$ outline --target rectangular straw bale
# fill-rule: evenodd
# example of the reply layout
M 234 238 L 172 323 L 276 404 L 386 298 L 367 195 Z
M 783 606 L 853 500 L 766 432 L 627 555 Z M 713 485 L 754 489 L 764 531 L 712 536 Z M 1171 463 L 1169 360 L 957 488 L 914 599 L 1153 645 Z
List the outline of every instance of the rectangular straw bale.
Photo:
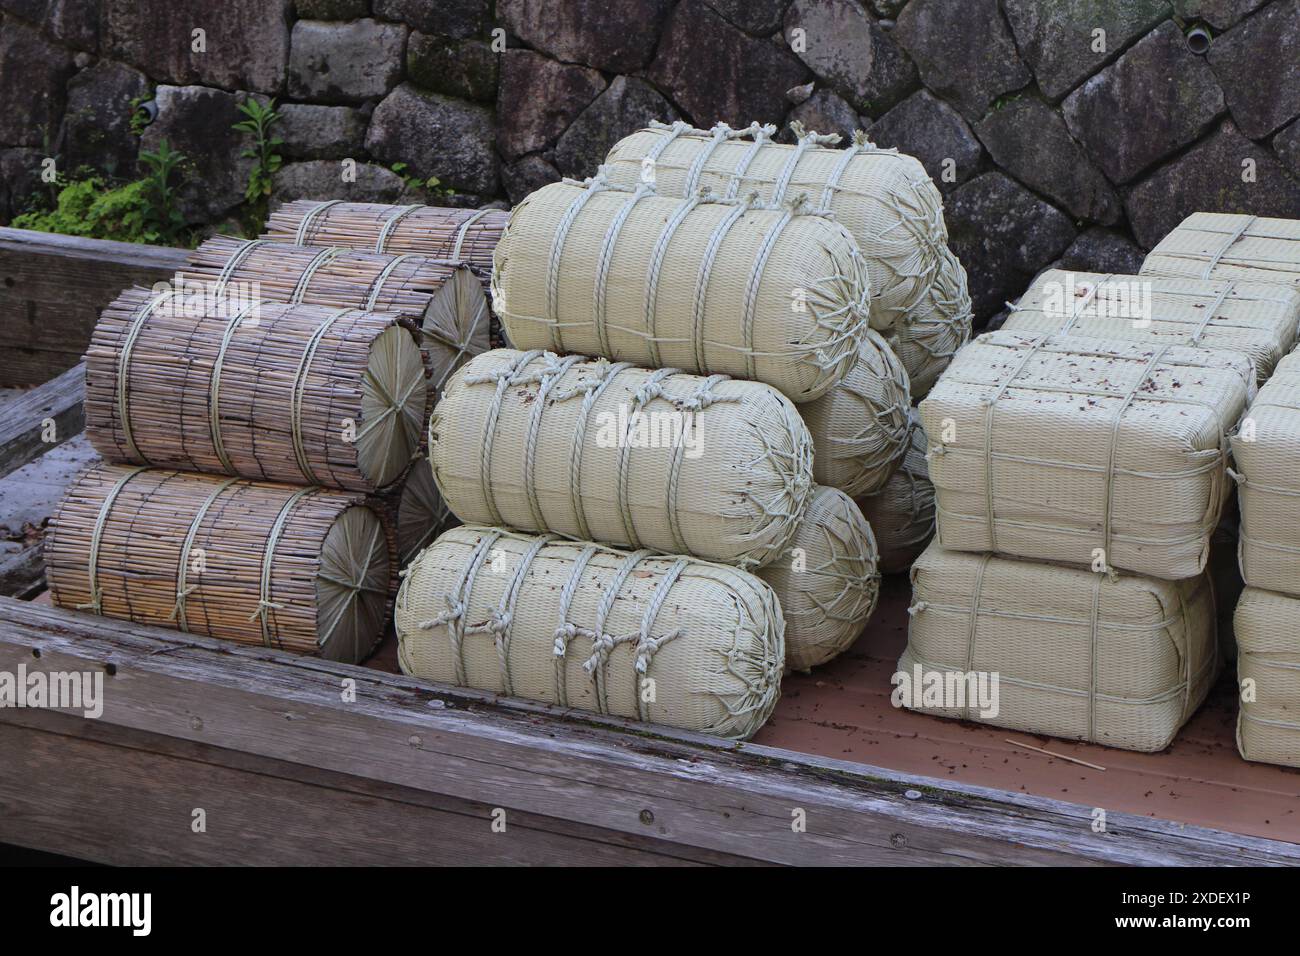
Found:
M 1266 380 L 1279 360 L 1294 347 L 1300 318 L 1300 292 L 1270 284 L 1232 280 L 1198 280 L 1049 270 L 1041 274 L 1011 310 L 1002 329 L 1027 333 L 1056 333 L 1073 337 L 1219 348 L 1245 353 L 1254 361 L 1259 382 Z
M 1142 275 L 1207 279 L 1222 279 L 1279 284 L 1300 290 L 1300 220 L 1216 213 L 1198 212 L 1190 215 L 1164 238 L 1147 256 L 1140 270 Z
M 978 551 L 1130 571 L 1168 579 L 1193 577 L 1205 569 L 1211 536 L 1229 492 L 1227 435 L 1239 419 L 1254 388 L 1254 371 L 1247 356 L 1232 352 L 997 331 L 980 337 L 962 351 L 920 408 L 929 446 L 930 476 L 937 493 L 937 540 L 949 550 Z
M 983 716 L 975 705 L 955 706 L 957 700 L 938 700 L 938 706 L 912 706 L 926 713 L 980 722 L 1033 734 L 1081 740 L 1138 751 L 1161 751 L 1202 703 L 1219 670 L 1212 590 L 1206 575 L 1174 582 L 1124 574 L 1113 579 L 1079 568 L 943 550 L 936 541 L 918 559 L 911 572 L 914 593 L 907 646 L 898 663 L 899 673 L 985 673 L 998 676 L 998 714 Z
M 1234 622 L 1238 650 L 1237 673 L 1238 683 L 1251 681 L 1250 695 L 1242 695 L 1238 713 L 1237 744 L 1242 757 L 1246 760 L 1300 767 L 1300 598 L 1247 587 L 1237 605 Z
M 1238 432 L 1231 437 L 1241 514 L 1239 558 L 1246 585 L 1300 596 L 1300 352 L 1285 356 L 1250 406 Z

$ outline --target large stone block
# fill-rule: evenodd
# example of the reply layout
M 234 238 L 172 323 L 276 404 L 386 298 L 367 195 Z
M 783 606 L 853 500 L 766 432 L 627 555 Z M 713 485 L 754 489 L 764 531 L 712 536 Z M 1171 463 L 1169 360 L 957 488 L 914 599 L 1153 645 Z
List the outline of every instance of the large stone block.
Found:
M 364 142 L 368 124 L 367 119 L 360 110 L 342 106 L 285 103 L 277 107 L 282 119 L 275 131 L 284 142 L 280 152 L 286 157 L 293 159 L 340 159 L 358 156 L 364 148 Z
M 493 112 L 480 105 L 419 91 L 408 84 L 402 84 L 380 103 L 372 116 L 365 145 L 372 156 L 389 165 L 398 162 L 406 163 L 411 174 L 423 178 L 437 176 L 444 187 L 459 191 L 489 196 L 496 195 L 499 184 L 498 165 L 493 146 L 495 134 Z
M 413 32 L 408 39 L 406 54 L 407 79 L 423 89 L 449 96 L 486 102 L 495 102 L 497 91 L 499 55 L 494 53 L 487 42 L 473 39 L 460 40 L 445 36 L 434 36 Z
M 564 175 L 578 179 L 593 175 L 611 147 L 621 138 L 649 125 L 652 120 L 668 122 L 679 118 L 675 109 L 649 84 L 640 79 L 619 76 L 586 108 L 560 137 L 554 151 L 554 166 Z
M 737 29 L 700 0 L 682 0 L 669 18 L 657 55 L 648 70 L 649 79 L 669 94 L 697 125 L 710 126 L 720 121 L 741 127 L 755 121 L 779 123 L 787 110 L 785 92 L 809 79 L 806 66 L 785 48 L 769 41 L 755 39 Z
M 1056 101 L 1111 60 L 1132 41 L 1169 15 L 1169 0 L 1057 0 L 1048 4 L 1038 0 L 1004 0 L 1004 9 L 1022 55 L 1033 71 L 1044 94 Z
M 1113 183 L 1124 183 L 1163 158 L 1197 139 L 1225 109 L 1222 92 L 1204 59 L 1189 52 L 1182 34 L 1172 22 L 1166 22 L 1147 35 L 1116 61 L 1070 94 L 1062 103 L 1067 126 Z
M 1300 120 L 1297 120 L 1277 134 L 1273 141 L 1274 149 L 1282 161 L 1296 177 L 1300 177 Z
M 1127 236 L 1118 232 L 1094 226 L 1082 232 L 1050 267 L 1078 272 L 1090 272 L 1115 275 L 1134 275 L 1138 273 L 1145 257 L 1143 251 Z
M 532 192 L 561 178 L 559 171 L 539 154 L 532 154 L 502 168 L 501 174 L 504 189 L 512 204 L 518 204 Z
M 1000 12 L 997 0 L 911 0 L 898 17 L 893 37 L 911 56 L 916 63 L 922 80 L 931 91 L 950 101 L 970 120 L 978 120 L 995 99 L 1004 93 L 1019 89 L 1032 80 L 1030 72 L 1021 61 L 1011 34 Z
M 73 57 L 70 52 L 50 42 L 36 30 L 14 18 L 7 18 L 0 26 L 0 88 L 3 92 L 3 106 L 0 110 L 0 145 L 44 147 L 53 149 L 66 99 L 65 84 L 74 71 Z
M 1019 296 L 1037 271 L 1060 255 L 1073 241 L 1077 231 L 1066 215 L 996 170 L 979 176 L 956 189 L 945 201 L 945 219 L 949 229 L 950 247 L 966 268 L 976 325 L 999 312 L 1006 301 Z
M 777 138 L 783 141 L 795 142 L 793 123 L 800 123 L 804 130 L 827 134 L 839 134 L 842 138 L 842 145 L 847 144 L 857 129 L 870 125 L 870 120 L 859 116 L 845 100 L 829 90 L 821 89 L 790 111 L 785 128 Z
M 734 25 L 748 33 L 758 36 L 767 36 L 775 32 L 781 25 L 784 13 L 791 0 L 703 0 L 713 9 Z
M 510 49 L 503 54 L 497 112 L 499 125 L 498 148 L 508 161 L 552 145 L 605 88 L 606 82 L 598 71 L 575 65 L 562 64 L 536 53 L 520 49 Z
M 1049 105 L 1031 96 L 1024 96 L 993 110 L 974 128 L 996 163 L 1028 186 L 1061 204 L 1075 216 L 1109 225 L 1117 222 L 1122 214 L 1121 201 L 1105 178 L 1071 137 L 1060 114 Z
M 565 62 L 578 63 L 615 73 L 633 72 L 644 67 L 653 56 L 663 23 L 672 4 L 669 0 L 566 0 L 562 4 L 549 0 L 497 0 L 496 15 L 508 30 L 534 49 Z
M 68 83 L 68 98 L 63 127 L 64 166 L 70 171 L 85 166 L 118 178 L 135 178 L 139 138 L 131 129 L 133 104 L 148 94 L 151 85 L 143 73 L 123 64 L 103 60 L 76 74 Z
M 8 223 L 13 217 L 29 210 L 34 198 L 46 188 L 41 179 L 42 163 L 46 156 L 43 150 L 33 148 L 20 147 L 0 150 L 0 222 Z
M 319 200 L 343 199 L 352 202 L 395 203 L 402 197 L 406 184 L 400 176 L 377 164 L 361 163 L 345 166 L 342 161 L 321 159 L 287 164 L 275 175 L 272 196 L 273 205 L 298 199 Z
M 1300 114 L 1300 0 L 1281 0 L 1215 39 L 1206 56 L 1222 88 L 1225 101 L 1236 125 L 1243 134 L 1254 139 L 1263 138 Z
M 374 15 L 382 19 L 406 23 L 414 29 L 427 34 L 441 34 L 460 39 L 485 35 L 491 26 L 491 13 L 489 0 L 373 0 Z
M 857 0 L 793 0 L 784 17 L 784 36 L 793 51 L 815 73 L 846 99 L 855 111 L 878 115 L 894 104 L 916 85 L 916 72 L 911 62 L 884 30 L 864 10 Z
M 1133 187 L 1126 197 L 1126 208 L 1138 242 L 1149 250 L 1185 217 L 1195 211 L 1252 214 L 1271 217 L 1300 218 L 1300 182 L 1290 176 L 1272 152 L 1246 139 L 1231 121 L 1225 121 L 1216 132 Z
M 366 17 L 370 12 L 370 0 L 295 0 L 296 15 L 301 19 L 318 20 L 351 20 Z
M 244 118 L 237 107 L 246 97 L 201 86 L 164 86 L 156 89 L 157 117 L 144 131 L 141 143 L 143 149 L 156 151 L 161 140 L 166 139 L 171 148 L 185 154 L 184 179 L 177 191 L 178 207 L 189 223 L 218 221 L 242 203 L 253 161 L 239 154 L 252 143 L 246 135 L 232 128 Z
M 1173 0 L 1173 4 L 1178 13 L 1188 22 L 1201 20 L 1221 31 L 1227 29 L 1272 0 Z
M 359 103 L 384 96 L 400 82 L 407 31 L 405 26 L 364 19 L 345 23 L 301 20 L 294 25 L 289 70 L 289 94 L 295 98 L 334 103 Z
M 948 193 L 974 175 L 984 154 L 983 148 L 967 123 L 957 111 L 925 90 L 920 90 L 904 100 L 879 119 L 871 128 L 871 140 L 882 147 L 894 147 L 919 159 L 941 192 Z
M 268 93 L 281 92 L 289 53 L 291 0 L 223 0 L 219 3 L 178 2 L 174 0 L 103 0 L 107 10 L 108 43 L 111 55 L 138 68 L 157 81 L 178 85 L 207 85 L 232 90 L 240 89 Z

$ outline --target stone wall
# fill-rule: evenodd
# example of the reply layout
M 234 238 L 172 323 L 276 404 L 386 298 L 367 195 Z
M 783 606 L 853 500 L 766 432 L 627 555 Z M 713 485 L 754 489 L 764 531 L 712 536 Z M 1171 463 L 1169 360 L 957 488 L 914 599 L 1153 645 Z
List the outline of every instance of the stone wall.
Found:
M 614 140 L 653 119 L 776 123 L 787 139 L 792 120 L 824 132 L 867 128 L 873 141 L 918 155 L 943 189 L 952 241 L 969 272 L 978 317 L 988 319 L 1046 264 L 1124 272 L 1188 211 L 1206 209 L 1300 217 L 1300 0 L 0 0 L 0 219 L 12 214 L 36 186 L 42 158 L 53 155 L 65 171 L 86 165 L 117 177 L 134 177 L 137 152 L 165 137 L 194 161 L 183 205 L 192 222 L 221 225 L 238 209 L 248 169 L 244 140 L 230 129 L 242 97 L 275 96 L 282 107 L 285 166 L 276 179 L 276 198 L 347 196 L 374 201 L 512 202 L 559 176 L 588 176 Z M 140 137 L 130 128 L 131 103 L 144 101 L 155 118 Z M 446 198 L 408 184 L 432 175 L 456 195 Z

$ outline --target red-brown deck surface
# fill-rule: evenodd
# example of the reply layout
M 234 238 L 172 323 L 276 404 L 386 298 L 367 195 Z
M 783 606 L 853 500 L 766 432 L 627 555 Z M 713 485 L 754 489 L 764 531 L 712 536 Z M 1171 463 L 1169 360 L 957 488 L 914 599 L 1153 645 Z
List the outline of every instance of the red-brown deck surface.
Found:
M 1235 748 L 1236 699 L 1233 670 L 1230 666 L 1206 702 L 1166 751 L 1145 754 L 1050 738 L 914 713 L 891 706 L 891 678 L 906 640 L 909 587 L 906 576 L 886 578 L 879 607 L 862 637 L 843 656 L 807 675 L 788 675 L 773 719 L 753 738 L 756 743 L 1004 790 L 1019 791 L 1113 811 L 1124 811 L 1300 844 L 1300 770 L 1243 761 Z M 1008 737 L 1105 767 L 1104 772 L 1013 747 Z

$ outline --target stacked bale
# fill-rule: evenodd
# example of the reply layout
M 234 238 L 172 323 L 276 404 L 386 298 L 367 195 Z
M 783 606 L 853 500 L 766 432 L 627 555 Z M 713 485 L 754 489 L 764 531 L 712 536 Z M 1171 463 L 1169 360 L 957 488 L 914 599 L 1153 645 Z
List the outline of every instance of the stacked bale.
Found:
M 1262 387 L 1232 441 L 1240 508 L 1239 564 L 1245 584 L 1234 618 L 1241 696 L 1237 740 L 1243 758 L 1300 767 L 1300 618 L 1300 352 L 1293 352 L 1279 363 L 1272 378 Z
M 907 449 L 901 465 L 875 494 L 857 499 L 857 503 L 873 531 L 879 546 L 878 568 L 883 573 L 905 573 L 933 538 L 935 523 L 935 492 L 929 478 L 926 437 L 918 412 L 909 409 Z
M 1300 290 L 1300 220 L 1201 212 L 1190 215 L 1163 239 L 1145 258 L 1140 275 L 1271 283 Z
M 217 236 L 205 242 L 190 255 L 191 271 L 180 273 L 179 282 L 210 298 L 221 300 L 238 296 L 279 302 L 395 312 L 409 316 L 420 328 L 422 347 L 429 357 L 432 389 L 440 388 L 447 376 L 469 358 L 490 348 L 489 310 L 487 298 L 472 271 L 462 263 L 441 261 L 415 254 L 394 255 L 333 247 L 321 248 L 260 240 L 247 241 Z
M 960 353 L 920 408 L 937 502 L 937 537 L 913 569 L 914 600 L 907 648 L 899 665 L 903 704 L 918 710 L 1136 750 L 1161 750 L 1202 701 L 1220 666 L 1212 587 L 1206 572 L 1210 542 L 1229 494 L 1228 439 L 1256 385 L 1256 365 L 1249 352 L 1188 347 L 1182 335 L 1158 330 L 1145 342 L 1077 337 L 1069 329 L 1035 333 L 1003 330 L 981 336 Z M 955 704 L 950 692 L 932 699 L 915 689 L 929 680 L 948 688 L 978 686 L 981 675 L 997 677 L 994 706 Z
M 940 195 L 918 160 L 892 149 L 878 149 L 859 133 L 846 149 L 831 149 L 840 138 L 798 130 L 798 144 L 789 146 L 771 142 L 775 127 L 754 125 L 742 130 L 721 125 L 702 131 L 680 122 L 669 125 L 657 123 L 619 141 L 608 153 L 606 167 L 610 182 L 630 189 L 650 182 L 660 196 L 688 197 L 706 195 L 734 199 L 756 194 L 760 201 L 776 205 L 801 197 L 830 212 L 854 235 L 867 262 L 872 294 L 871 325 L 887 337 L 908 371 L 913 396 L 923 396 L 971 331 L 971 306 L 964 269 L 948 249 Z
M 120 465 L 94 465 L 73 482 L 51 523 L 44 545 L 52 601 L 59 606 L 213 637 L 318 655 L 352 664 L 361 661 L 381 640 L 396 591 L 396 551 L 391 529 L 373 499 L 337 491 Z

